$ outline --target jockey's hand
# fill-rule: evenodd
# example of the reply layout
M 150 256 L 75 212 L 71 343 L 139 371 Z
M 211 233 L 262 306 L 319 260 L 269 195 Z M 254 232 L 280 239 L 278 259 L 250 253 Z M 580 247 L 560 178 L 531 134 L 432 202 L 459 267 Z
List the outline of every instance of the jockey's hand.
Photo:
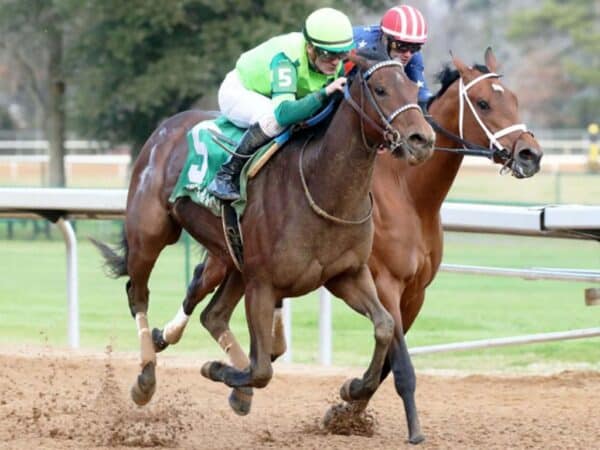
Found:
M 337 91 L 342 92 L 346 83 L 347 79 L 346 77 L 339 77 L 332 82 L 328 85 L 326 86 L 325 91 L 328 96 L 332 94 Z

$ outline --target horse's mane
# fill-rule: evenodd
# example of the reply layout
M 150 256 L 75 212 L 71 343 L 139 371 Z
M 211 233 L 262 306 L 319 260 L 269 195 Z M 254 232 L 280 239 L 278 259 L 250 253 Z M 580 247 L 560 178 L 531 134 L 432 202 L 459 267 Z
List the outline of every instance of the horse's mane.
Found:
M 451 67 L 450 63 L 446 63 L 436 76 L 436 79 L 440 82 L 441 86 L 438 92 L 434 96 L 430 98 L 428 102 L 428 106 L 435 100 L 441 97 L 449 87 L 453 83 L 460 77 L 460 75 L 457 69 Z M 490 71 L 485 65 L 479 64 L 474 64 L 473 67 L 474 68 L 482 73 L 490 73 Z

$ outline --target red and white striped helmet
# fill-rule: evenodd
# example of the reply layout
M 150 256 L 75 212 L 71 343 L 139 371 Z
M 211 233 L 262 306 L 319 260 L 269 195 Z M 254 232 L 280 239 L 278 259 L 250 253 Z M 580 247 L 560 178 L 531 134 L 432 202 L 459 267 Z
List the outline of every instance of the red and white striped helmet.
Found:
M 381 21 L 381 28 L 384 33 L 391 36 L 396 40 L 405 42 L 422 44 L 426 42 L 427 38 L 427 24 L 421 12 L 417 9 L 411 6 L 405 5 L 401 5 L 390 9 L 385 13 Z

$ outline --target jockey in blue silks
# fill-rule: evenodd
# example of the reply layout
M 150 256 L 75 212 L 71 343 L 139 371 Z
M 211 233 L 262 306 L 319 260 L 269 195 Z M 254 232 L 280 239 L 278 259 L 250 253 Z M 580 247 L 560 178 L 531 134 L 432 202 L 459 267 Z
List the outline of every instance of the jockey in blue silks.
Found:
M 406 76 L 419 85 L 418 102 L 424 112 L 428 101 L 432 95 L 428 88 L 424 75 L 424 66 L 423 57 L 420 51 L 421 47 L 427 40 L 427 25 L 421 12 L 412 6 L 403 5 L 390 8 L 383 16 L 380 25 L 358 26 L 353 28 L 356 51 L 385 51 L 393 59 L 400 61 L 405 67 Z

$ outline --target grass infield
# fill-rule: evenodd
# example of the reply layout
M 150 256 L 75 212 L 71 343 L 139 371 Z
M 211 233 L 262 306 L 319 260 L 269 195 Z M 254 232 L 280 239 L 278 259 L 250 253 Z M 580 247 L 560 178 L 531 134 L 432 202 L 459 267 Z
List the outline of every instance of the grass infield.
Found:
M 600 325 L 600 307 L 585 306 L 583 292 L 590 283 L 555 281 L 528 281 L 520 279 L 440 273 L 428 289 L 424 307 L 408 335 L 409 346 L 414 346 L 595 327 Z M 0 241 L 0 259 L 2 266 L 0 289 L 0 338 L 3 344 L 26 343 L 67 346 L 66 268 L 64 245 L 60 239 L 23 240 L 28 231 L 17 228 L 17 239 Z M 86 221 L 77 223 L 81 344 L 83 348 L 100 349 L 110 344 L 116 351 L 138 351 L 136 326 L 129 313 L 124 288 L 126 279 L 112 280 L 103 275 L 100 256 L 85 237 L 91 234 L 116 242 L 118 226 L 105 222 Z M 521 268 L 549 267 L 598 269 L 600 262 L 598 243 L 586 241 L 447 233 L 444 262 Z M 544 367 L 600 367 L 600 338 L 413 357 L 416 369 L 503 370 L 516 371 Z M 178 244 L 164 250 L 155 268 L 150 283 L 150 325 L 161 327 L 174 316 L 182 301 L 185 290 L 184 245 Z M 367 365 L 374 343 L 370 321 L 352 311 L 341 301 L 333 300 L 333 363 L 343 365 Z M 293 319 L 292 335 L 293 361 L 300 363 L 316 363 L 318 359 L 318 295 L 314 293 L 292 301 Z M 181 342 L 166 352 L 197 354 L 201 358 L 222 357 L 221 350 L 199 323 L 200 303 Z M 242 306 L 237 308 L 232 321 L 232 328 L 246 349 L 248 340 Z M 192 262 L 197 260 L 199 253 L 192 248 Z M 5 236 L 0 225 L 0 239 Z

